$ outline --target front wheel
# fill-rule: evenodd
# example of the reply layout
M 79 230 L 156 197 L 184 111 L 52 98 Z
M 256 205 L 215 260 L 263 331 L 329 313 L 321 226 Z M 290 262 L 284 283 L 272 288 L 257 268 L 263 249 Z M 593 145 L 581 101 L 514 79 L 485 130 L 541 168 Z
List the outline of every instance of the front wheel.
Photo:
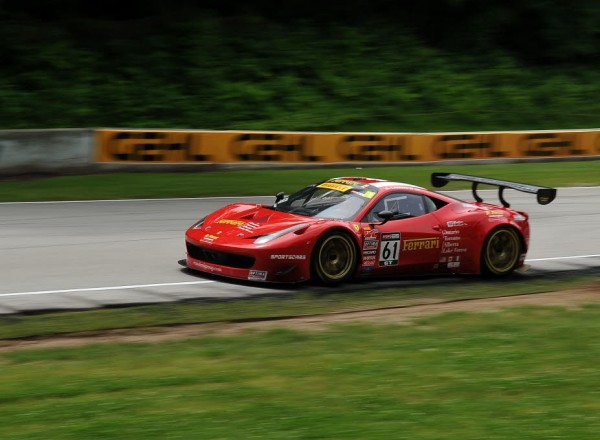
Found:
M 513 228 L 507 227 L 501 227 L 494 230 L 489 234 L 484 242 L 481 258 L 482 272 L 483 275 L 499 277 L 508 275 L 513 272 L 518 263 L 521 252 L 521 241 L 517 233 Z
M 312 273 L 315 280 L 323 284 L 332 285 L 341 283 L 349 279 L 353 274 L 355 270 L 357 262 L 357 255 L 356 248 L 352 239 L 346 233 L 334 231 L 326 234 L 320 238 L 315 247 L 312 255 L 311 266 Z

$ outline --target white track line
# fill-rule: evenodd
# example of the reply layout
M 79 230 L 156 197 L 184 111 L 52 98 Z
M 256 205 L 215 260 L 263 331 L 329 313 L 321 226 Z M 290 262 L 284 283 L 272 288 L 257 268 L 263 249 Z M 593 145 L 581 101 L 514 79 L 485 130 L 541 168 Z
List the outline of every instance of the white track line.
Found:
M 39 291 L 25 292 L 7 293 L 1 293 L 0 297 L 12 296 L 33 295 L 55 294 L 60 293 L 90 292 L 94 291 L 98 291 L 119 290 L 140 288 L 172 286 L 205 284 L 215 282 L 210 280 L 205 280 L 203 281 L 182 282 L 174 283 L 146 284 L 140 285 L 116 286 L 104 287 L 73 289 L 57 290 Z
M 90 288 L 56 290 L 8 293 L 0 293 L 0 297 L 33 295 L 56 294 L 65 293 L 88 292 L 99 291 L 120 290 L 141 288 L 154 287 L 176 286 L 205 284 L 215 282 L 210 280 L 204 280 L 202 281 L 198 281 L 169 283 L 147 284 L 137 285 L 117 286 Z M 525 260 L 528 262 L 533 262 L 557 260 L 564 260 L 588 258 L 595 258 L 600 257 L 600 254 L 594 254 L 590 255 L 571 256 L 563 257 L 556 257 L 532 259 Z
M 544 261 L 557 260 L 565 260 L 574 259 L 591 258 L 600 257 L 600 254 L 593 254 L 591 255 L 570 256 L 566 257 L 551 257 L 547 258 L 529 259 L 525 260 L 528 262 Z

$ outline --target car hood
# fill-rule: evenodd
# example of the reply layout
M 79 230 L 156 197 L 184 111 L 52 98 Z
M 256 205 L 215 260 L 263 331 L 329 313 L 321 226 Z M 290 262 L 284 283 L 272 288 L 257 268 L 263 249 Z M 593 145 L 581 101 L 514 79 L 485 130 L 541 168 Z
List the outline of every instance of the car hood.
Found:
M 231 239 L 246 239 L 268 234 L 279 231 L 300 224 L 305 224 L 309 225 L 326 221 L 327 220 L 303 216 L 277 211 L 269 208 L 264 205 L 248 204 L 240 204 L 229 205 L 207 216 L 202 227 L 195 229 L 202 234 L 209 234 L 221 237 L 227 237 Z M 193 235 L 192 227 L 189 232 Z

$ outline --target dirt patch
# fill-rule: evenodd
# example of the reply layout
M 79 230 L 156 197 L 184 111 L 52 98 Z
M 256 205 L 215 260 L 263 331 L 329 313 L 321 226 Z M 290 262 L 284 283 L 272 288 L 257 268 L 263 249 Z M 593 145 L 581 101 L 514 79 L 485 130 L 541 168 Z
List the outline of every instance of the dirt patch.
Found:
M 211 335 L 232 335 L 251 330 L 266 330 L 274 328 L 287 328 L 300 330 L 317 331 L 326 329 L 330 324 L 362 321 L 382 323 L 407 323 L 421 317 L 454 311 L 477 312 L 495 312 L 509 307 L 524 306 L 558 306 L 573 309 L 588 304 L 600 304 L 600 282 L 588 286 L 572 290 L 480 299 L 473 299 L 431 304 L 337 313 L 271 320 L 236 323 L 223 322 L 219 323 L 195 324 L 132 330 L 114 330 L 90 334 L 79 333 L 59 336 L 13 340 L 0 340 L 0 352 L 26 348 L 31 349 L 80 346 L 88 344 L 109 343 L 152 343 Z

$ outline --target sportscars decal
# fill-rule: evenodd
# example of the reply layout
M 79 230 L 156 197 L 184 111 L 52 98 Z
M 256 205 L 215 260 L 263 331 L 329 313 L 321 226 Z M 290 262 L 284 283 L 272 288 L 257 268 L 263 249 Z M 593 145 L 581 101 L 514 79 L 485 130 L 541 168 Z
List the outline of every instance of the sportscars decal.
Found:
M 306 255 L 271 255 L 271 260 L 306 260 Z
M 400 233 L 385 233 L 381 235 L 381 244 L 379 256 L 379 266 L 397 266 L 399 262 L 400 242 Z

